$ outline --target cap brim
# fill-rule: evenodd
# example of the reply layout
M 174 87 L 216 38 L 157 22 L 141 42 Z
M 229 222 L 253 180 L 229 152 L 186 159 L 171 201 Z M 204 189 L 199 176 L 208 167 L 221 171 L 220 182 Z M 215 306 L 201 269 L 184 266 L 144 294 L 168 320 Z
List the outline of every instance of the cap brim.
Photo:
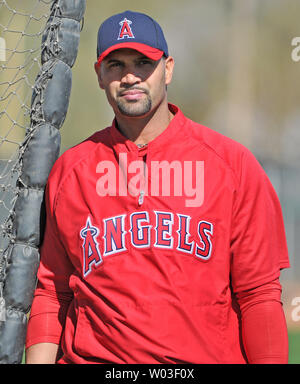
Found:
M 97 62 L 97 66 L 100 66 L 101 63 L 105 57 L 106 57 L 112 52 L 119 49 L 130 48 L 128 49 L 133 49 L 141 53 L 151 59 L 155 61 L 160 60 L 164 53 L 164 52 L 160 50 L 141 43 L 127 42 L 118 44 L 112 46 L 103 52 L 98 58 Z

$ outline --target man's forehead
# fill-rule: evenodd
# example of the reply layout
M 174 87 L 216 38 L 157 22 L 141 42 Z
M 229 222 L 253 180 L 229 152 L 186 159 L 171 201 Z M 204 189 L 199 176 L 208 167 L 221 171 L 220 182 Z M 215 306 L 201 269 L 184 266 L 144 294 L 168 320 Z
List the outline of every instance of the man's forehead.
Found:
M 111 52 L 105 57 L 103 61 L 108 61 L 114 59 L 124 59 L 128 58 L 132 59 L 141 58 L 146 58 L 148 57 L 134 49 L 128 48 L 120 48 L 122 49 L 118 49 Z

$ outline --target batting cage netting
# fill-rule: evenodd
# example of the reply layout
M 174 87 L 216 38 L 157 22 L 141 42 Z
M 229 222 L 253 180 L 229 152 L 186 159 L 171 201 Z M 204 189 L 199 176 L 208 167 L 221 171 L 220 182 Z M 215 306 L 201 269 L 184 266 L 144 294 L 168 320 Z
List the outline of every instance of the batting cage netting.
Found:
M 44 217 L 43 202 L 45 186 L 51 169 L 59 155 L 60 147 L 60 129 L 64 122 L 68 108 L 72 82 L 72 68 L 76 60 L 82 23 L 87 0 L 28 0 L 24 1 L 10 0 L 0 0 L 0 232 L 0 364 L 21 364 L 23 355 L 26 335 L 28 313 L 31 307 L 39 262 L 39 246 L 42 241 Z

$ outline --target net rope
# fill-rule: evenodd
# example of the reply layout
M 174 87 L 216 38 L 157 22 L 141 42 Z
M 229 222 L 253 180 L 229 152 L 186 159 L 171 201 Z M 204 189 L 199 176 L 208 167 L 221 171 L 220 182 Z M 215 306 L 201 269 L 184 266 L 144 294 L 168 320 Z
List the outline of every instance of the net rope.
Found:
M 41 51 L 41 38 L 46 26 L 53 0 L 28 0 L 24 1 L 12 0 L 0 0 L 0 281 L 4 280 L 5 260 L 5 253 L 9 244 L 14 242 L 14 235 L 12 229 L 13 217 L 14 213 L 13 209 L 18 196 L 18 186 L 22 165 L 22 159 L 28 140 L 33 133 L 30 125 L 31 99 L 36 77 L 42 66 L 40 61 Z M 2 284 L 0 284 L 0 298 L 2 289 Z

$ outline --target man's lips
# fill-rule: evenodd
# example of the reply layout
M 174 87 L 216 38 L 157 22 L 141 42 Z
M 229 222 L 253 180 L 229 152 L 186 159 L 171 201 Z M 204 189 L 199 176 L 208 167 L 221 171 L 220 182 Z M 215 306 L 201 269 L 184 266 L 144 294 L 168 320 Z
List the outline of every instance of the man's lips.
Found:
M 145 91 L 133 89 L 134 90 L 128 90 L 123 92 L 119 95 L 127 100 L 136 100 L 142 98 L 145 93 Z

